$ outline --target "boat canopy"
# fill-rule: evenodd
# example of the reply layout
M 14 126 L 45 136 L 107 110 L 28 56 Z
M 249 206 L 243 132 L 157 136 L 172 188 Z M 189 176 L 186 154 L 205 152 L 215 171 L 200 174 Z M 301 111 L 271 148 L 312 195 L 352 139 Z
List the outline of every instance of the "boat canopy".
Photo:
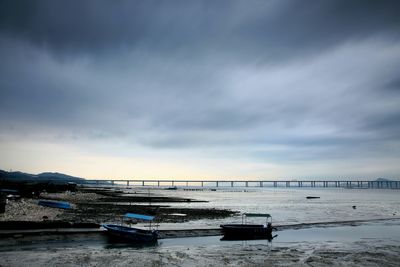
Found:
M 247 217 L 268 217 L 266 218 L 273 217 L 269 214 L 255 213 L 254 213 L 246 213 L 242 214 L 245 215 Z
M 124 216 L 124 217 L 129 218 L 139 219 L 144 220 L 150 221 L 154 219 L 154 216 L 151 216 L 139 214 L 130 213 L 126 213 Z

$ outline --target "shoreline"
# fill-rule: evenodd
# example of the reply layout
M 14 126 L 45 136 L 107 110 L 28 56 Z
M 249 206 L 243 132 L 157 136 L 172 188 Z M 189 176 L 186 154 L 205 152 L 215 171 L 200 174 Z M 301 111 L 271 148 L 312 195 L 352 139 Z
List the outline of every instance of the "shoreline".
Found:
M 28 229 L 0 229 L 0 237 L 26 236 L 39 235 L 59 235 L 88 234 L 88 233 L 95 234 L 101 234 L 107 231 L 100 226 L 95 228 L 90 227 L 80 228 L 79 227 L 73 228 L 64 227 Z M 400 221 L 400 218 L 383 218 L 379 219 L 357 220 L 330 221 L 295 224 L 278 224 L 273 226 L 277 228 L 276 232 L 287 230 L 296 230 L 314 228 L 322 228 L 346 226 L 356 226 L 360 224 L 364 224 L 376 222 L 383 222 Z M 192 228 L 190 229 L 162 229 L 158 230 L 160 234 L 160 239 L 171 238 L 202 237 L 205 236 L 213 236 L 222 235 L 221 228 Z

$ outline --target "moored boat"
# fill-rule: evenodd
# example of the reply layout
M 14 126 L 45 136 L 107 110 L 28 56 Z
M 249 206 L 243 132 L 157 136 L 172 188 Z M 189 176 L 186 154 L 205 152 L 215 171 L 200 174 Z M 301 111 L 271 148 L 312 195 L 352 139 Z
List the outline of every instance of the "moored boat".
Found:
M 235 240 L 258 239 L 272 239 L 272 218 L 270 214 L 248 213 L 244 213 L 242 216 L 242 224 L 225 224 L 220 226 L 224 235 L 223 240 Z M 266 224 L 247 224 L 246 219 L 249 217 L 266 217 Z
M 112 237 L 131 242 L 137 242 L 141 243 L 146 242 L 156 242 L 158 239 L 158 231 L 151 229 L 151 221 L 155 218 L 152 216 L 138 214 L 128 213 L 124 215 L 124 218 L 134 219 L 141 220 L 149 221 L 150 223 L 149 230 L 142 229 L 113 224 L 103 224 L 102 226 L 106 229 L 108 234 Z

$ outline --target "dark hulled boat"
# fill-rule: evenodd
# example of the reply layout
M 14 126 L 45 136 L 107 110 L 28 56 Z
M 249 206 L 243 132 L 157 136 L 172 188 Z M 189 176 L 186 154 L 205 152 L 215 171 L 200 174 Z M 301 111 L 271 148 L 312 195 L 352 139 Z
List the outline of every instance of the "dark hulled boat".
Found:
M 231 240 L 264 239 L 272 239 L 272 227 L 271 225 L 272 219 L 271 215 L 267 214 L 262 214 L 246 213 L 242 215 L 242 224 L 225 224 L 220 226 L 224 235 L 223 240 Z M 266 217 L 267 219 L 266 224 L 247 224 L 245 220 L 247 217 Z M 267 221 L 270 220 L 270 223 Z
M 104 224 L 103 226 L 108 232 L 111 235 L 115 238 L 122 239 L 126 241 L 143 242 L 153 242 L 157 241 L 158 237 L 158 235 L 157 231 L 153 230 L 146 230 L 142 229 L 123 226 L 119 225 L 111 224 Z
M 128 213 L 124 216 L 125 218 L 150 221 L 149 230 L 142 229 L 113 224 L 105 224 L 101 225 L 107 230 L 107 232 L 111 237 L 116 238 L 124 241 L 141 243 L 146 242 L 156 242 L 158 239 L 158 231 L 151 229 L 151 221 L 155 218 L 152 216 L 138 214 Z

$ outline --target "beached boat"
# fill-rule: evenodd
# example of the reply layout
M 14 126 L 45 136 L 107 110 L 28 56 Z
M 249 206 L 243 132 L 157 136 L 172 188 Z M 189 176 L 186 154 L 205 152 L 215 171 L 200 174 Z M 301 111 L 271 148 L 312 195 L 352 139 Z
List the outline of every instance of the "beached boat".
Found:
M 151 221 L 155 218 L 152 216 L 142 215 L 140 214 L 128 213 L 123 216 L 126 218 L 140 220 L 149 221 L 150 225 L 149 226 L 149 230 L 142 229 L 113 224 L 103 224 L 102 226 L 106 229 L 108 234 L 112 237 L 131 242 L 156 242 L 158 238 L 158 233 L 155 229 L 151 229 Z
M 223 240 L 233 240 L 256 239 L 272 239 L 272 218 L 270 214 L 248 213 L 244 213 L 242 216 L 242 224 L 225 224 L 220 226 L 224 235 Z M 266 224 L 247 224 L 247 217 L 266 217 Z
M 49 207 L 55 208 L 66 209 L 71 209 L 72 207 L 70 203 L 68 202 L 59 201 L 45 200 L 39 200 L 38 203 L 38 205 Z

